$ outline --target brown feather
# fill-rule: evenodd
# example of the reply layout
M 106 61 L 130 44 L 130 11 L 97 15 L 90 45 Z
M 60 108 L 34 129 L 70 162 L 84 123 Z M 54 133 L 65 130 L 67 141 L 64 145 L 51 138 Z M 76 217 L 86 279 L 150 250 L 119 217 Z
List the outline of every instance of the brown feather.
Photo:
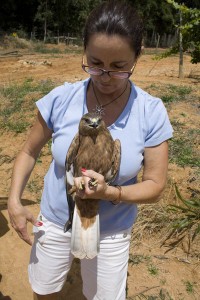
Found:
M 79 132 L 74 138 L 69 148 L 66 159 L 66 168 L 68 172 L 73 164 L 73 176 L 76 177 L 82 176 L 81 168 L 91 169 L 101 174 L 105 177 L 106 182 L 112 181 L 116 176 L 119 169 L 121 152 L 119 139 L 114 141 L 102 118 L 98 115 L 88 113 L 82 117 L 79 126 Z M 76 194 L 73 187 L 68 185 L 68 192 L 72 194 L 73 198 L 76 203 L 78 210 L 78 212 L 81 218 L 82 225 L 85 229 L 95 222 L 95 218 L 98 212 L 99 206 L 99 201 L 90 199 L 81 199 Z M 97 120 L 97 124 L 93 124 Z

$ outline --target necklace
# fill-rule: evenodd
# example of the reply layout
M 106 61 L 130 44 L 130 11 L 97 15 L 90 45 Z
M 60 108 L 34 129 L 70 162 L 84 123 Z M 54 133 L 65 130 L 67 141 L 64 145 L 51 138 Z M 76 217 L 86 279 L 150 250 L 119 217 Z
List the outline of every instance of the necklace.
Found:
M 101 104 L 96 94 L 93 83 L 92 81 L 92 86 L 93 92 L 95 96 L 96 100 L 98 104 L 97 103 L 95 110 L 94 108 L 95 112 L 96 113 L 101 115 L 106 113 L 104 113 L 105 109 L 104 108 L 112 103 L 122 96 L 125 92 L 127 88 L 128 84 L 128 80 L 125 88 L 121 94 L 115 98 L 113 99 L 109 102 L 105 104 Z

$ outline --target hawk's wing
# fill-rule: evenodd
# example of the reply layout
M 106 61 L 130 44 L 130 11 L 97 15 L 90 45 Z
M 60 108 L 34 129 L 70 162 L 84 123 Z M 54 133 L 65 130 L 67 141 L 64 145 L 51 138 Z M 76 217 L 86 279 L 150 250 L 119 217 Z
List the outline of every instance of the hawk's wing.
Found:
M 66 162 L 65 160 L 66 179 L 67 195 L 67 199 L 69 211 L 69 218 L 64 227 L 64 232 L 69 231 L 67 230 L 71 229 L 72 225 L 74 210 L 75 203 L 73 197 L 75 190 L 73 187 L 74 185 L 74 161 L 78 151 L 79 145 L 79 134 L 77 133 L 73 139 L 67 153 Z
M 77 133 L 73 139 L 71 143 L 67 153 L 65 165 L 66 173 L 66 180 L 68 185 L 72 187 L 74 184 L 74 179 L 73 181 L 74 173 L 74 162 L 78 152 L 79 146 L 79 134 Z
M 120 140 L 116 139 L 117 140 L 113 141 L 114 147 L 113 149 L 112 162 L 111 168 L 109 173 L 105 175 L 105 181 L 108 183 L 113 182 L 118 172 L 120 167 L 121 155 L 121 145 Z

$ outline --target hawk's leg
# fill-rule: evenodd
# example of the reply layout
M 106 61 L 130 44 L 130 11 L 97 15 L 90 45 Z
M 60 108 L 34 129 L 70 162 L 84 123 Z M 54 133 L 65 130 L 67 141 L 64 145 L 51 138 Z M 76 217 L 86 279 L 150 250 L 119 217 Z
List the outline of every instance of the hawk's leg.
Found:
M 79 186 L 79 190 L 83 191 L 84 189 L 85 191 L 85 185 L 83 181 L 81 181 Z
M 90 189 L 91 188 L 97 187 L 98 183 L 98 180 L 94 178 L 91 178 L 88 183 Z

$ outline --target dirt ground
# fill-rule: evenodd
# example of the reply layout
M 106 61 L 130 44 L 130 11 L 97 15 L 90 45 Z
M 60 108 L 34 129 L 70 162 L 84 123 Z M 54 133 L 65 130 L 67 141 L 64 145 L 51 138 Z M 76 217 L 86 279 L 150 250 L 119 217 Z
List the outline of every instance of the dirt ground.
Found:
M 127 299 L 166 299 L 181 300 L 200 299 L 200 264 L 197 255 L 192 252 L 189 256 L 183 248 L 178 248 L 173 251 L 165 253 L 166 249 L 161 246 L 161 236 L 153 233 L 149 235 L 143 235 L 141 239 L 135 242 L 134 235 L 130 253 L 133 255 L 129 265 L 127 291 Z M 29 258 L 30 246 L 21 241 L 10 225 L 6 205 L 13 163 L 15 157 L 26 137 L 24 133 L 15 135 L 11 132 L 1 133 L 0 140 L 0 179 L 1 183 L 0 188 L 0 299 L 25 300 L 33 299 L 27 276 L 27 266 Z M 88 77 L 81 69 L 81 54 L 41 54 L 19 50 L 19 56 L 0 57 L 0 86 L 21 82 L 30 77 L 37 81 L 51 79 L 58 85 L 66 81 L 74 82 Z M 144 89 L 153 84 L 168 84 L 188 86 L 196 89 L 199 82 L 194 74 L 199 74 L 200 70 L 198 65 L 191 65 L 189 56 L 185 56 L 184 63 L 185 78 L 178 79 L 178 56 L 167 58 L 158 62 L 152 59 L 152 55 L 143 54 L 139 61 L 131 79 L 139 86 Z M 81 290 L 82 284 L 79 267 L 79 261 L 75 260 L 70 274 L 59 299 L 80 300 L 84 299 Z M 178 119 L 195 128 L 199 128 L 199 110 L 186 101 L 173 104 L 173 109 L 170 110 L 170 119 Z M 169 183 L 171 179 L 179 183 L 184 191 L 188 189 L 188 179 L 193 175 L 191 167 L 181 168 L 174 164 L 169 164 Z M 36 192 L 25 189 L 23 196 L 23 204 L 37 216 L 39 209 L 38 199 L 42 191 Z M 41 182 L 51 159 L 50 155 L 42 156 L 42 163 L 36 166 L 31 178 L 35 178 Z M 165 204 L 170 198 L 170 185 L 168 185 L 161 202 Z M 28 224 L 29 231 L 31 235 L 31 225 Z M 183 121 L 184 112 L 187 116 Z M 195 251 L 199 253 L 198 246 Z M 194 183 L 196 190 L 198 185 Z M 145 294 L 146 298 L 141 297 Z

